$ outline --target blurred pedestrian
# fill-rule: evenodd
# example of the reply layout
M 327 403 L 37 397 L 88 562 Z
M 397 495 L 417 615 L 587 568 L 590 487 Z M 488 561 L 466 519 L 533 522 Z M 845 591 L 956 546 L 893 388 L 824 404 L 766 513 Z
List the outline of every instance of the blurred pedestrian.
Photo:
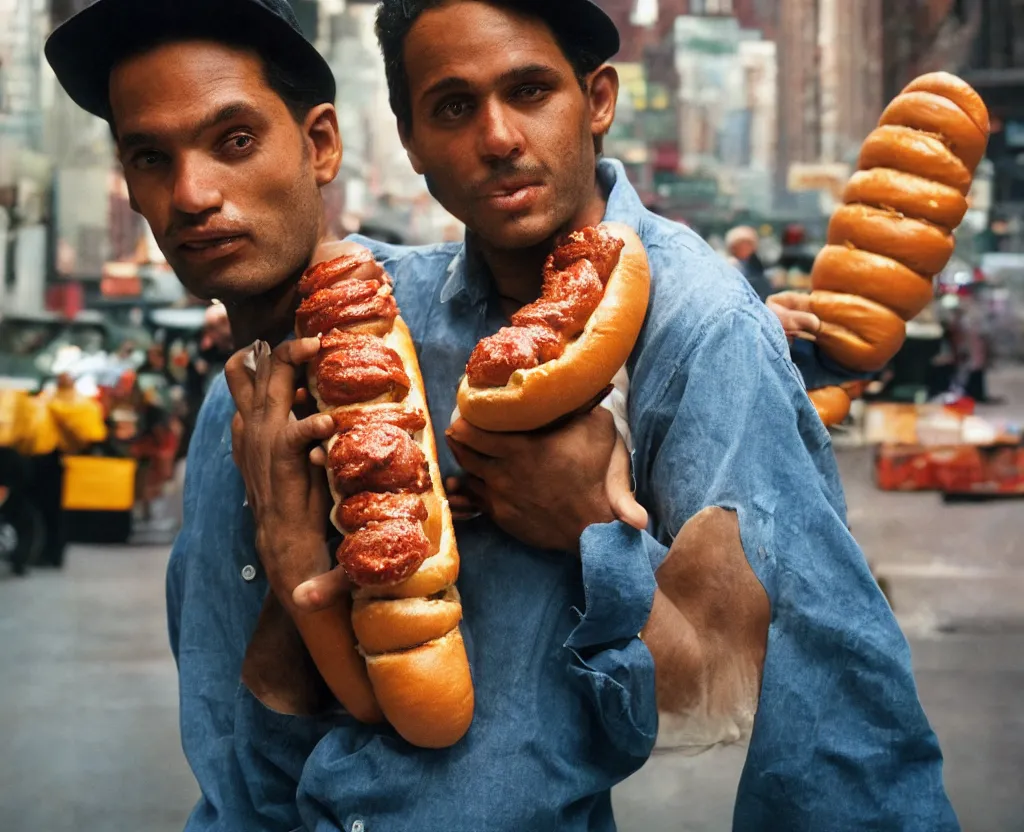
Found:
M 730 262 L 734 266 L 744 275 L 762 301 L 766 300 L 773 290 L 758 252 L 760 238 L 758 233 L 754 228 L 747 226 L 739 226 L 731 229 L 726 235 L 725 242 Z
M 41 559 L 42 564 L 59 567 L 63 565 L 66 546 L 66 527 L 63 501 L 65 456 L 86 453 L 94 446 L 105 441 L 108 435 L 102 408 L 98 402 L 77 392 L 74 378 L 65 372 L 58 377 L 55 391 L 43 391 L 37 398 L 28 440 L 31 465 L 31 496 L 43 518 L 46 529 L 46 537 Z

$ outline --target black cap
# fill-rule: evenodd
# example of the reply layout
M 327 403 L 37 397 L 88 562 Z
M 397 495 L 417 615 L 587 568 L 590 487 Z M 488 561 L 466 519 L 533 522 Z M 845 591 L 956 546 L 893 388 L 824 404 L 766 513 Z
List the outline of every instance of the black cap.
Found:
M 205 36 L 251 47 L 297 73 L 310 90 L 321 96 L 323 102 L 335 102 L 336 84 L 329 65 L 303 34 L 290 4 L 284 0 L 98 0 L 53 30 L 45 45 L 44 52 L 59 81 L 72 99 L 86 111 L 105 118 L 109 116 L 109 75 L 116 64 L 142 44 L 156 41 L 165 33 L 182 33 L 195 37 Z
M 511 6 L 520 7 L 547 21 L 554 32 L 589 52 L 601 63 L 613 57 L 620 49 L 620 35 L 612 19 L 593 0 L 512 0 Z

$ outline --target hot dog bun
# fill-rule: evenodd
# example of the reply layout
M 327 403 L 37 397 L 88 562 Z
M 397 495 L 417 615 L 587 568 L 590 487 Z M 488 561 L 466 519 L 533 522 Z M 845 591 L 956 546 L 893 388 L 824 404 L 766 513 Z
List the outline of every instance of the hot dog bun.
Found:
M 809 392 L 810 399 L 823 423 L 830 426 L 840 424 L 848 416 L 852 403 L 850 397 L 841 387 L 836 386 L 824 387 Z
M 955 240 L 949 231 L 929 223 L 917 220 L 895 211 L 859 204 L 841 206 L 834 214 L 829 224 L 828 244 L 852 247 L 888 257 L 921 274 L 933 275 L 943 268 L 954 250 Z
M 600 304 L 590 317 L 582 334 L 567 345 L 561 356 L 531 369 L 517 370 L 504 387 L 473 387 L 464 377 L 459 388 L 457 402 L 462 416 L 473 425 L 484 430 L 499 432 L 531 431 L 549 424 L 594 400 L 628 360 L 645 320 L 650 291 L 649 267 L 645 250 L 634 230 L 622 224 L 608 222 L 598 227 L 625 242 L 607 284 Z
M 938 136 L 903 126 L 888 125 L 876 128 L 867 138 L 862 145 L 857 168 L 867 171 L 876 168 L 899 170 L 954 188 L 966 197 L 972 184 L 972 172 Z
M 903 89 L 902 93 L 919 92 L 927 92 L 936 94 L 953 102 L 966 113 L 986 139 L 991 130 L 989 113 L 980 95 L 967 83 L 955 75 L 945 72 L 935 72 L 922 75 L 913 80 Z
M 932 278 L 946 266 L 955 246 L 954 232 L 966 212 L 973 171 L 983 157 L 988 140 L 989 118 L 983 101 L 969 85 L 948 73 L 932 73 L 913 80 L 884 111 L 878 128 L 864 141 L 858 167 L 844 192 L 844 203 L 831 218 L 827 245 L 819 254 L 812 269 L 811 309 L 823 322 L 816 346 L 846 368 L 860 372 L 874 372 L 885 366 L 905 341 L 905 322 L 920 314 L 933 297 Z M 818 410 L 830 418 L 843 411 L 840 398 L 829 390 L 818 395 L 819 400 L 832 402 Z
M 418 747 L 441 748 L 453 745 L 466 734 L 474 714 L 474 694 L 468 659 L 459 626 L 462 618 L 461 600 L 455 587 L 459 566 L 454 530 L 437 458 L 437 451 L 422 379 L 413 341 L 400 315 L 385 327 L 374 321 L 346 329 L 373 336 L 398 357 L 409 385 L 371 400 L 336 406 L 325 403 L 316 363 L 311 365 L 309 385 L 321 411 L 332 414 L 340 430 L 324 444 L 329 455 L 352 425 L 375 423 L 397 408 L 416 415 L 422 428 L 408 432 L 425 461 L 430 480 L 426 492 L 418 495 L 427 513 L 422 527 L 430 553 L 413 573 L 400 581 L 377 580 L 371 585 L 355 586 L 347 625 L 371 693 L 385 718 L 405 740 Z M 328 483 L 336 505 L 330 519 L 345 538 L 359 531 L 344 528 L 339 508 L 352 491 L 328 464 Z M 354 256 L 363 263 L 373 261 L 353 244 L 335 244 L 321 252 L 321 260 Z M 335 694 L 346 704 L 343 674 L 355 674 L 348 661 L 336 674 L 342 689 Z M 339 269 L 339 280 L 345 280 L 345 268 Z
M 981 129 L 978 124 L 953 101 L 936 92 L 922 91 L 901 92 L 883 113 L 879 124 L 904 126 L 940 136 L 947 145 L 964 163 L 972 171 L 984 157 L 989 135 Z
M 900 347 L 905 339 L 905 321 L 896 314 L 882 305 L 853 294 L 816 291 L 811 294 L 811 310 L 822 322 L 816 337 L 818 347 L 844 367 L 860 372 L 874 372 L 882 369 Z
M 930 280 L 890 258 L 860 249 L 830 244 L 820 251 L 814 265 L 814 290 L 843 293 L 855 286 L 857 295 L 887 307 L 906 320 L 917 314 L 933 298 L 933 288 Z
M 882 208 L 887 208 L 904 215 L 914 217 L 944 228 L 956 228 L 962 220 L 968 208 L 966 197 L 957 189 L 916 175 L 893 169 L 880 167 L 855 172 L 844 191 L 844 200 L 847 204 L 856 203 Z

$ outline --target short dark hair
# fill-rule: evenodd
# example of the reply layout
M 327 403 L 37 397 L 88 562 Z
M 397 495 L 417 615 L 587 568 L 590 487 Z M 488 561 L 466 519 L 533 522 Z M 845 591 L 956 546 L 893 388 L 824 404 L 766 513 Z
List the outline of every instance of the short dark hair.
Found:
M 113 66 L 162 46 L 188 40 L 208 40 L 233 48 L 254 53 L 260 58 L 263 68 L 264 79 L 268 86 L 284 103 L 295 122 L 301 125 L 312 108 L 324 103 L 331 103 L 313 81 L 299 68 L 288 64 L 269 49 L 260 45 L 260 40 L 250 32 L 229 29 L 221 26 L 210 26 L 208 20 L 205 25 L 184 23 L 170 30 L 163 30 L 157 35 L 142 38 L 114 59 Z M 109 108 L 105 118 L 116 137 L 116 131 L 112 113 Z
M 391 108 L 403 130 L 410 130 L 412 121 L 412 109 L 408 79 L 404 58 L 404 46 L 407 35 L 415 23 L 424 12 L 445 4 L 448 0 L 382 0 L 378 8 L 376 19 L 376 34 L 384 61 Z M 524 9 L 512 0 L 483 0 L 488 3 L 509 7 L 541 19 L 550 27 L 561 50 L 572 68 L 581 88 L 586 89 L 586 77 L 604 63 L 596 54 L 563 33 L 538 9 Z M 554 4 L 560 0 L 550 0 Z

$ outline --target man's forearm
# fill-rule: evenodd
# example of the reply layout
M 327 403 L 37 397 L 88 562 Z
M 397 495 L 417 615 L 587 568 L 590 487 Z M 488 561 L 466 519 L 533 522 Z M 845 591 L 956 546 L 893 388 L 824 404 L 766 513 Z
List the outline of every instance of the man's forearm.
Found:
M 710 507 L 685 524 L 656 575 L 658 586 L 652 613 L 641 637 L 654 657 L 659 712 L 673 717 L 686 738 L 709 744 L 736 739 L 748 730 L 757 704 L 771 613 L 767 595 L 748 564 L 740 538 L 737 514 L 723 509 Z

